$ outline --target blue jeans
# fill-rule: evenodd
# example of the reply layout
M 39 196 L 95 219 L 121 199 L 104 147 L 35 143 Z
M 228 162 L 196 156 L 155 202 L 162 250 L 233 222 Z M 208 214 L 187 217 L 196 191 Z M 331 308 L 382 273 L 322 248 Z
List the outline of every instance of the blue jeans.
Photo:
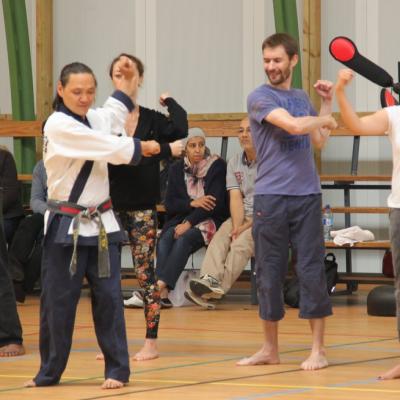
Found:
M 190 255 L 205 245 L 203 237 L 199 229 L 194 227 L 191 228 L 182 235 L 176 239 L 174 238 L 175 226 L 172 226 L 162 233 L 157 246 L 157 263 L 156 274 L 159 279 L 166 283 L 168 288 L 173 290 L 178 279 L 185 267 Z

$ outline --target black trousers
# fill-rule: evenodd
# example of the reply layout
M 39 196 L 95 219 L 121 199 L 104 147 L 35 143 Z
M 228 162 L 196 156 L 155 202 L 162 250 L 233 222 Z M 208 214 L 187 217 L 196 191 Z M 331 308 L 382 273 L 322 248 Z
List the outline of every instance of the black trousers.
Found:
M 10 344 L 22 344 L 22 327 L 18 316 L 14 291 L 8 266 L 8 259 L 4 231 L 2 227 L 0 227 L 0 347 Z
M 54 241 L 59 225 L 59 217 L 55 216 L 44 239 L 43 246 L 42 269 L 41 279 L 42 287 L 40 311 L 40 338 L 39 342 L 41 361 L 40 369 L 34 380 L 37 386 L 46 386 L 58 383 L 66 366 L 71 348 L 73 331 L 77 306 L 80 296 L 83 278 L 86 277 L 91 289 L 92 312 L 97 340 L 105 358 L 105 379 L 110 378 L 123 382 L 128 382 L 130 373 L 129 362 L 120 279 L 120 255 L 119 244 L 109 244 L 111 274 L 110 278 L 98 278 L 98 246 L 87 246 L 79 245 L 77 251 L 77 273 L 71 277 L 69 269 L 73 246 L 58 243 Z
M 43 236 L 44 216 L 39 213 L 35 213 L 26 217 L 20 222 L 8 251 L 9 255 L 9 262 L 11 274 L 14 281 L 23 282 L 24 290 L 30 292 L 40 275 L 41 266 L 42 244 Z

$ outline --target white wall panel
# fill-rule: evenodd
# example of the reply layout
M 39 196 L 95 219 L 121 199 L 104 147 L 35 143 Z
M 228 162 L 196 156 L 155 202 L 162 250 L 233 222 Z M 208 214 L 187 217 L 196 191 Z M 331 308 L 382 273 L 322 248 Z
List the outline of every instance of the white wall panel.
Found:
M 169 88 L 191 113 L 242 111 L 242 60 L 243 56 L 242 45 L 242 32 L 243 28 L 241 0 L 205 0 L 201 1 L 193 0 L 164 0 L 156 4 L 157 8 L 158 84 L 159 93 Z
M 246 97 L 253 88 L 265 81 L 260 47 L 263 39 L 275 30 L 272 0 L 113 0 L 54 0 L 54 81 L 58 77 L 61 67 L 67 63 L 78 60 L 92 67 L 99 81 L 97 103 L 101 104 L 112 89 L 108 75 L 108 67 L 112 58 L 121 52 L 133 53 L 145 62 L 145 80 L 139 99 L 142 104 L 151 107 L 158 107 L 158 95 L 167 89 L 190 113 L 240 112 L 246 110 Z M 400 4 L 399 0 L 322 0 L 321 35 L 322 77 L 334 81 L 341 65 L 332 59 L 327 46 L 333 37 L 340 35 L 348 36 L 354 40 L 362 53 L 384 67 L 397 79 L 397 63 L 400 59 L 396 30 Z M 379 88 L 362 77 L 357 77 L 348 91 L 350 100 L 358 111 L 374 110 L 379 107 Z M 0 113 L 11 113 L 11 101 L 2 6 L 0 9 Z M 373 161 L 384 160 L 390 163 L 390 146 L 383 139 L 362 139 L 360 158 L 371 174 L 381 172 Z M 323 153 L 323 159 L 333 165 L 350 167 L 351 143 L 348 139 L 332 139 Z M 385 205 L 387 192 L 360 192 L 352 194 L 356 205 Z M 35 69 L 35 0 L 26 0 L 33 64 Z M 364 253 L 355 256 L 355 270 L 377 270 L 378 252 L 367 263 Z M 361 225 L 366 224 L 378 230 L 387 226 L 386 216 L 371 219 L 360 216 L 353 220 Z M 324 191 L 324 201 L 339 204 L 343 194 Z M 237 151 L 238 143 L 232 140 L 227 150 L 229 156 Z M 301 33 L 302 0 L 297 0 Z M 219 151 L 219 141 L 214 139 L 212 146 Z M 343 224 L 339 216 L 336 223 Z
M 57 80 L 61 69 L 65 64 L 76 61 L 80 61 L 87 64 L 94 70 L 99 83 L 96 103 L 101 104 L 110 93 L 112 89 L 108 75 L 108 68 L 112 59 L 121 52 L 133 52 L 135 44 L 134 11 L 134 2 L 130 0 L 115 0 L 111 1 L 101 0 L 55 0 L 54 5 L 54 80 Z
M 375 33 L 378 38 L 378 56 L 382 67 L 388 71 L 393 77 L 396 83 L 400 80 L 399 74 L 398 63 L 400 60 L 400 49 L 398 35 L 398 17 L 400 14 L 400 0 L 386 0 L 383 2 L 379 0 L 378 17 L 378 23 L 379 31 Z
M 264 39 L 269 35 L 275 32 L 275 26 L 272 2 L 267 0 L 255 0 L 251 1 L 242 1 L 243 17 L 243 105 L 243 109 L 246 110 L 246 99 L 248 94 L 256 87 L 266 80 L 266 77 L 263 68 L 262 53 L 261 46 Z
M 139 104 L 143 104 L 151 108 L 156 108 L 158 105 L 157 82 L 157 11 L 157 0 L 135 0 L 135 49 L 134 54 L 141 59 L 145 66 L 145 77 L 138 98 Z

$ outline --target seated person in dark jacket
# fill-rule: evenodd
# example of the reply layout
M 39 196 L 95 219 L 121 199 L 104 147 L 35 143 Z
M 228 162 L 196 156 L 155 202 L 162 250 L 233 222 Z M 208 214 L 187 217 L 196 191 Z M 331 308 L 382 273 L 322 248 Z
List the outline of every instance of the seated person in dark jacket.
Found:
M 7 243 L 10 243 L 15 230 L 19 222 L 23 215 L 21 196 L 19 183 L 17 179 L 17 174 L 15 162 L 12 155 L 6 148 L 0 146 L 0 183 L 3 206 L 0 210 L 0 357 L 11 357 L 23 355 L 25 351 L 22 341 L 22 328 L 17 312 L 16 303 L 11 280 L 7 254 Z M 4 213 L 4 220 L 1 214 Z
M 35 283 L 39 279 L 41 268 L 42 242 L 43 237 L 44 215 L 47 208 L 47 177 L 44 165 L 41 159 L 35 166 L 33 171 L 31 191 L 30 206 L 32 210 L 32 214 L 25 217 L 20 223 L 9 248 L 9 260 L 10 270 L 12 274 L 16 299 L 19 302 L 25 302 L 25 294 L 32 291 Z
M 5 357 L 11 357 L 24 355 L 25 351 L 23 344 L 22 329 L 17 310 L 15 298 L 9 271 L 6 242 L 3 227 L 2 229 L 3 222 L 0 208 L 0 358 Z
M 165 204 L 167 215 L 167 220 L 163 228 L 157 247 L 157 264 L 156 273 L 161 291 L 162 305 L 166 307 L 173 306 L 167 297 L 169 289 L 173 289 L 191 254 L 209 243 L 218 228 L 228 215 L 226 187 L 226 162 L 217 155 L 211 155 L 206 147 L 204 133 L 197 129 L 190 132 L 185 148 L 186 154 L 184 158 L 171 165 L 169 172 L 168 183 Z
M 12 154 L 4 146 L 0 146 L 0 186 L 3 192 L 3 218 L 5 238 L 8 246 L 10 246 L 15 232 L 18 226 L 20 221 L 24 216 L 24 212 L 22 204 L 20 181 L 18 181 L 16 165 Z

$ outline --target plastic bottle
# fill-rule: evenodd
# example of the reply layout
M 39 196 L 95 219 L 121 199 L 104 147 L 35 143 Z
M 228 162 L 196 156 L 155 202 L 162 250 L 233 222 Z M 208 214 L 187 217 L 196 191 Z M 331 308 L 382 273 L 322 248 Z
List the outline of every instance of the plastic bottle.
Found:
M 322 218 L 323 228 L 324 240 L 327 241 L 332 240 L 330 233 L 333 227 L 333 215 L 329 204 L 327 204 L 324 208 Z

